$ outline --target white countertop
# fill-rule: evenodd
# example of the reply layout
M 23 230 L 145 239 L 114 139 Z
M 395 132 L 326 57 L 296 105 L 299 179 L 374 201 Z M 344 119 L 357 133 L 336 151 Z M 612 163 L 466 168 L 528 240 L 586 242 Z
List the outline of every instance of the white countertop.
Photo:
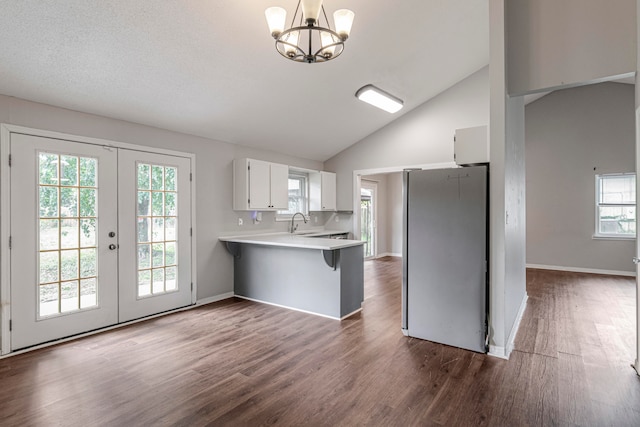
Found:
M 307 237 L 313 235 L 341 234 L 341 232 L 327 232 L 323 232 L 304 234 L 278 233 L 218 237 L 221 242 L 229 242 L 262 245 L 299 248 L 306 249 L 332 250 L 355 246 L 359 246 L 365 243 L 358 240 L 334 239 L 315 237 Z

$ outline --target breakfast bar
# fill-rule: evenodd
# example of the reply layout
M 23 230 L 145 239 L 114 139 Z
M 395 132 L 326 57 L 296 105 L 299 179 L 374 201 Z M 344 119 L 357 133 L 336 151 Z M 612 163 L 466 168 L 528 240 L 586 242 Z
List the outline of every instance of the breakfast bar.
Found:
M 234 258 L 234 294 L 239 297 L 289 308 L 322 316 L 341 320 L 360 311 L 364 297 L 363 250 L 363 241 L 310 237 L 288 233 L 273 233 L 260 235 L 225 237 L 219 237 Z

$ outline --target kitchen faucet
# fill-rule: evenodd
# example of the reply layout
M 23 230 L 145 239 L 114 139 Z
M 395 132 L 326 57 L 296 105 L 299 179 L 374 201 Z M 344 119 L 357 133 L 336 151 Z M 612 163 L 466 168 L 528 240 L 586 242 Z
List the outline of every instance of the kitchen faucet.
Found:
M 296 212 L 291 218 L 290 233 L 294 233 L 297 229 L 298 225 L 295 225 L 294 227 L 294 219 L 296 216 L 297 215 L 301 215 L 303 218 L 305 224 L 307 223 L 307 219 L 304 214 L 300 212 Z

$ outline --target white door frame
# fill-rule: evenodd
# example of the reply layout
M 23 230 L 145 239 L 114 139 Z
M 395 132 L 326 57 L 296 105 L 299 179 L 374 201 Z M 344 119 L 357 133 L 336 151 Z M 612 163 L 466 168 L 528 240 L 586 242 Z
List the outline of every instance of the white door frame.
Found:
M 361 182 L 360 189 L 365 188 L 372 191 L 372 211 L 373 233 L 373 244 L 371 250 L 372 255 L 369 257 L 365 257 L 365 259 L 373 259 L 377 258 L 378 254 L 378 199 L 378 182 L 361 177 Z M 360 235 L 362 235 L 362 224 L 360 220 Z M 361 210 L 359 210 L 359 214 L 361 217 Z
M 140 145 L 50 131 L 9 124 L 1 123 L 0 128 L 0 355 L 10 354 L 10 319 L 11 308 L 10 279 L 10 247 L 9 243 L 10 235 L 10 167 L 9 169 L 10 139 L 12 133 L 24 134 L 116 148 L 120 148 L 188 158 L 191 160 L 191 174 L 195 176 L 195 154 Z M 191 203 L 191 227 L 192 231 L 191 248 L 191 275 L 193 283 L 192 304 L 196 303 L 197 288 L 196 263 L 197 256 L 196 249 L 196 215 L 195 178 L 190 181 Z

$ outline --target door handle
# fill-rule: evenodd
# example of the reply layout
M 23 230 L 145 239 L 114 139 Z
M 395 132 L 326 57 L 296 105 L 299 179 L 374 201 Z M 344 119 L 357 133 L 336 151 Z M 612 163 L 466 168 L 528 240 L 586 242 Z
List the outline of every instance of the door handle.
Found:
M 111 244 L 107 247 L 111 250 L 114 250 L 118 247 L 114 244 Z
M 640 259 L 636 257 L 632 257 L 634 258 L 632 260 L 634 264 L 638 264 L 640 263 Z
M 112 238 L 115 237 L 116 233 L 112 231 L 108 233 L 108 236 Z

